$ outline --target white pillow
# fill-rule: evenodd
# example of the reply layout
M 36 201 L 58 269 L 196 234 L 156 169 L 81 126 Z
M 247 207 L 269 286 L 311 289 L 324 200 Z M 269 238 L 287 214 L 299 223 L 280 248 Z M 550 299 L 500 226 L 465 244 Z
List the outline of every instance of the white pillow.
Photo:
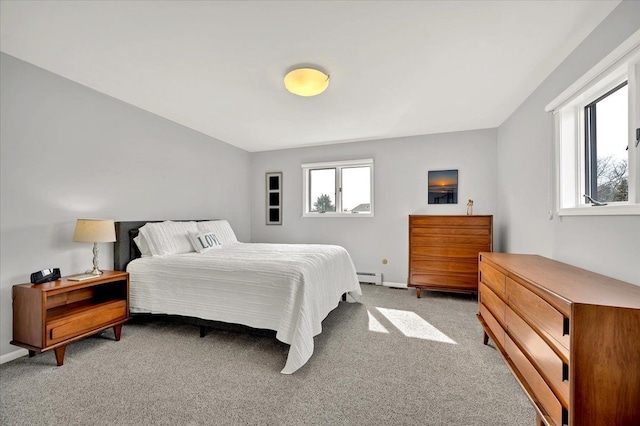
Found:
M 150 251 L 153 256 L 160 256 L 177 254 L 190 252 L 194 251 L 189 238 L 189 232 L 199 232 L 195 222 L 180 222 L 166 221 L 159 223 L 148 223 L 139 229 L 140 234 L 144 239 L 148 245 Z
M 199 231 L 204 231 L 213 232 L 217 237 L 221 245 L 226 245 L 232 243 L 237 243 L 238 241 L 235 234 L 230 225 L 226 220 L 217 220 L 214 221 L 197 222 L 197 227 Z
M 203 253 L 212 249 L 222 247 L 216 235 L 212 232 L 200 232 L 198 233 L 189 233 L 189 237 L 191 242 L 194 249 L 200 253 Z
M 147 243 L 145 239 L 140 235 L 139 235 L 132 239 L 140 251 L 143 258 L 144 257 L 152 256 L 151 252 Z

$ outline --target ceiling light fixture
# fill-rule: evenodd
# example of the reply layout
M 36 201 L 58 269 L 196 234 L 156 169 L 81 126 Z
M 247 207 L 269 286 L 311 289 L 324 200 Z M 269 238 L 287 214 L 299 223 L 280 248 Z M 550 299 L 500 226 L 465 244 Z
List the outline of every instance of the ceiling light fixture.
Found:
M 284 79 L 284 84 L 287 90 L 292 93 L 301 96 L 307 97 L 319 95 L 321 93 L 329 86 L 329 75 L 316 69 L 310 68 L 297 68 L 287 73 Z

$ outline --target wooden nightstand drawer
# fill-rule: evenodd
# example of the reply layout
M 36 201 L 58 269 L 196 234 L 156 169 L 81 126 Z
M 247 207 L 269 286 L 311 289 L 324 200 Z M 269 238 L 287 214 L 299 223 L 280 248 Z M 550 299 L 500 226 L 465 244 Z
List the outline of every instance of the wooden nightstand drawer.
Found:
M 70 337 L 88 332 L 96 328 L 103 327 L 114 321 L 123 320 L 127 318 L 126 303 L 125 299 L 107 302 L 97 305 L 85 305 L 77 308 L 77 311 L 58 319 L 54 319 L 48 322 L 46 327 L 47 345 L 51 345 Z

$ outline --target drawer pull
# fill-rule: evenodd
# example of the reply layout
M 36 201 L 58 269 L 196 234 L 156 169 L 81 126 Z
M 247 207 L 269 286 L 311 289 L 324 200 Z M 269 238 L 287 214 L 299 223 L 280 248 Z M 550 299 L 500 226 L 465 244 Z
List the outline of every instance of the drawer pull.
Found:
M 570 325 L 569 318 L 564 317 L 563 320 L 563 335 L 569 335 L 570 329 Z
M 569 379 L 569 365 L 563 362 L 562 369 L 562 380 L 564 381 L 568 381 Z
M 568 426 L 569 424 L 569 415 L 568 410 L 564 407 L 562 407 L 562 425 L 564 426 Z

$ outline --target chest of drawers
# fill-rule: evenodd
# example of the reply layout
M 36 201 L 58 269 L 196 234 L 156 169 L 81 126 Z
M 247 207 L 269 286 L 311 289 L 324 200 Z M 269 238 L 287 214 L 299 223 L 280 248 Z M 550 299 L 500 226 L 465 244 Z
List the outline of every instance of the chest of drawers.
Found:
M 539 256 L 495 253 L 479 253 L 479 319 L 485 331 L 485 345 L 490 337 L 534 405 L 538 414 L 538 425 L 544 424 L 552 426 L 612 425 L 640 425 L 640 287 L 609 278 Z
M 478 255 L 479 251 L 492 251 L 492 216 L 466 216 L 410 215 L 409 220 L 409 269 L 408 286 L 416 288 L 418 298 L 422 289 L 470 293 L 477 292 Z

